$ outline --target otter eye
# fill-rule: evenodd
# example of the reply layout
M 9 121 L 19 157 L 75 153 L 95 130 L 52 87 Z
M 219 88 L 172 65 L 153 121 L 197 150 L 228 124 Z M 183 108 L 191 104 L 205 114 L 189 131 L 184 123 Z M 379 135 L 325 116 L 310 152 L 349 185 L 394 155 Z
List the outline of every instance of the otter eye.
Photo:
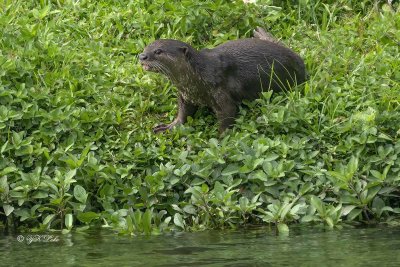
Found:
M 162 50 L 160 49 L 158 49 L 153 52 L 158 55 L 162 53 Z

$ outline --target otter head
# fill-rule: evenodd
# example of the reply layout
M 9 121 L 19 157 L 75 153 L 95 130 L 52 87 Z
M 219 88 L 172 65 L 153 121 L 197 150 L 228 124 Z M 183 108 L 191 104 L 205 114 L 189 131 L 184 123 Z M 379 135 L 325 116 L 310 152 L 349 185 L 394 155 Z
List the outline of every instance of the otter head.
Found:
M 182 72 L 183 68 L 187 68 L 189 60 L 193 56 L 196 51 L 189 45 L 183 42 L 177 40 L 166 39 L 156 40 L 145 48 L 143 53 L 139 54 L 139 59 L 141 64 L 145 70 L 155 72 L 159 72 L 167 75 L 168 76 L 175 76 Z

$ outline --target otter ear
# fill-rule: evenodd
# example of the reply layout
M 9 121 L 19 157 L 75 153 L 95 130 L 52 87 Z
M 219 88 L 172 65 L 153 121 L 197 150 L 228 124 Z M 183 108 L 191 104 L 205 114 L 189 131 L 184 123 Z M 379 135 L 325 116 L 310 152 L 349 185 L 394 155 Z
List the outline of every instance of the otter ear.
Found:
M 181 47 L 180 48 L 180 49 L 184 55 L 188 58 L 190 58 L 191 54 L 190 56 L 190 51 L 188 47 L 187 46 L 183 46 Z

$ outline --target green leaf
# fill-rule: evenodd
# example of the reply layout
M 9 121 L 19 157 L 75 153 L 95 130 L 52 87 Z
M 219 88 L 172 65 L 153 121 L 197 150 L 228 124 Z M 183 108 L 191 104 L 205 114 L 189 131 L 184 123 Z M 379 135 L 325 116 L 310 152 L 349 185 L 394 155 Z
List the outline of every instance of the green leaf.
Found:
M 355 174 L 358 168 L 358 158 L 352 156 L 347 166 L 347 171 L 346 176 L 349 180 Z
M 77 162 L 77 167 L 80 167 L 85 159 L 93 144 L 94 143 L 91 143 L 87 145 L 82 152 L 78 161 Z
M 131 216 L 127 216 L 125 219 L 126 224 L 127 228 L 127 230 L 130 234 L 131 233 L 134 231 L 134 226 L 133 221 Z
M 75 198 L 80 202 L 84 204 L 86 203 L 87 198 L 88 194 L 87 194 L 85 189 L 81 186 L 80 185 L 76 185 L 74 188 L 74 193 L 73 193 Z
M 300 208 L 304 207 L 304 204 L 298 204 L 294 206 L 290 209 L 290 214 L 297 214 L 299 212 Z
M 201 190 L 203 193 L 207 193 L 209 190 L 209 188 L 207 184 L 205 183 L 204 182 L 201 186 Z
M 14 211 L 14 207 L 10 205 L 6 204 L 4 204 L 3 207 L 4 211 L 6 216 L 8 216 Z
M 187 173 L 190 169 L 191 168 L 189 164 L 184 164 L 184 165 L 179 168 L 180 169 L 175 169 L 174 172 L 174 174 L 180 177 L 181 177 Z
M 50 9 L 50 5 L 45 6 L 43 9 L 39 10 L 35 9 L 32 10 L 32 15 L 33 15 L 35 19 L 43 19 L 48 13 Z
M 280 211 L 280 220 L 283 221 L 285 220 L 286 216 L 289 212 L 291 210 L 292 204 L 290 203 L 283 203 L 283 206 L 281 206 Z
M 326 222 L 329 227 L 332 228 L 334 227 L 334 223 L 331 217 L 327 217 L 329 218 L 326 218 Z
M 80 226 L 82 227 L 77 227 L 74 229 L 78 232 L 82 232 L 87 230 L 91 227 L 87 226 Z
M 394 208 L 393 211 L 394 213 L 399 214 L 400 214 L 400 208 Z
M 362 199 L 363 204 L 369 204 L 380 190 L 383 187 L 379 186 L 376 186 L 372 188 L 367 189 L 369 190 L 368 191 L 367 195 L 365 199 Z
M 247 211 L 248 205 L 249 207 L 249 201 L 247 197 L 241 197 L 239 200 L 239 204 L 241 211 Z
M 282 235 L 288 235 L 289 233 L 289 227 L 284 223 L 278 223 L 277 227 L 278 229 L 279 234 Z
M 47 216 L 46 217 L 43 221 L 42 223 L 45 225 L 47 225 L 52 221 L 55 216 L 55 214 L 51 214 Z
M 324 216 L 325 212 L 325 209 L 324 204 L 320 198 L 316 196 L 311 196 L 311 197 L 310 201 L 312 206 L 317 210 L 320 216 Z
M 371 174 L 376 178 L 380 180 L 383 180 L 382 174 L 378 171 L 374 170 L 370 170 Z
M 309 191 L 313 188 L 313 184 L 310 182 L 308 182 L 304 184 L 303 185 L 299 191 L 299 194 L 302 195 L 303 195 Z
M 224 167 L 224 171 L 223 169 L 221 173 L 222 176 L 226 176 L 235 174 L 239 172 L 239 166 L 236 164 L 229 164 L 225 169 Z
M 148 209 L 144 212 L 142 222 L 143 223 L 143 227 L 145 234 L 151 234 L 152 225 L 151 224 L 152 218 L 152 214 L 153 214 L 151 209 Z
M 263 157 L 263 161 L 266 162 L 268 162 L 273 161 L 279 158 L 279 155 L 278 155 L 274 153 L 269 153 Z
M 356 206 L 354 205 L 347 205 L 349 206 L 345 206 L 342 208 L 341 215 L 344 216 L 348 215 L 352 210 L 356 208 Z
M 183 211 L 190 214 L 194 215 L 198 215 L 197 214 L 195 207 L 193 205 L 187 204 L 189 205 L 184 206 Z
M 383 211 L 384 206 L 385 208 L 385 203 L 381 198 L 377 197 L 375 197 L 372 204 L 372 209 L 377 213 L 378 217 L 380 217 Z
M 8 174 L 14 172 L 16 172 L 18 169 L 14 167 L 10 166 L 5 168 L 1 171 L 0 172 L 0 177 Z
M 21 147 L 18 151 L 15 152 L 16 156 L 31 155 L 33 152 L 33 147 L 32 145 L 29 145 Z
M 66 226 L 68 230 L 72 229 L 73 223 L 73 215 L 71 214 L 66 214 L 65 217 L 65 226 Z
M 23 132 L 19 133 L 15 132 L 12 132 L 12 137 L 13 135 L 12 141 L 13 139 L 13 143 L 15 146 L 19 146 L 21 144 L 24 132 L 23 134 Z
M 72 178 L 76 175 L 76 171 L 78 170 L 74 169 L 72 170 L 71 170 L 68 172 L 66 174 L 64 178 L 64 180 L 65 184 L 69 184 L 75 182 L 74 178 L 73 180 Z
M 8 194 L 9 192 L 9 186 L 7 180 L 7 176 L 2 176 L 4 177 L 0 177 L 0 194 L 4 196 Z
M 140 210 L 136 210 L 130 217 L 132 218 L 133 222 L 134 226 L 135 224 L 136 229 L 141 230 L 142 228 L 142 212 Z
M 17 209 L 19 210 L 14 210 L 13 214 L 17 216 L 21 222 L 22 222 L 28 219 L 33 217 L 29 211 L 27 210 L 29 209 Z
M 32 196 L 33 199 L 43 199 L 48 197 L 48 193 L 44 191 L 36 191 Z
M 34 18 L 39 19 L 39 15 L 40 17 L 39 12 L 36 8 L 32 10 L 32 15 L 33 13 Z
M 43 19 L 48 13 L 50 10 L 51 6 L 49 5 L 45 6 L 41 11 L 40 9 L 39 15 L 39 19 Z
M 177 213 L 175 213 L 174 218 L 174 224 L 179 227 L 183 229 L 185 229 L 185 224 L 181 214 Z
M 202 202 L 203 196 L 203 192 L 202 192 L 200 187 L 195 187 L 187 189 L 192 193 L 192 199 L 196 202 Z
M 347 185 L 348 181 L 347 177 L 342 174 L 342 173 L 335 171 L 328 171 L 327 174 L 332 177 L 337 179 L 338 180 L 339 180 L 346 183 Z
M 256 169 L 256 168 L 264 162 L 264 159 L 262 158 L 256 158 L 253 162 L 252 170 Z
M 0 154 L 1 154 L 6 150 L 8 143 L 8 139 L 2 146 L 0 150 Z
M 60 232 L 65 235 L 66 234 L 70 233 L 71 230 L 69 229 L 64 229 Z
M 100 215 L 94 212 L 90 211 L 88 212 L 83 212 L 78 214 L 77 216 L 78 220 L 84 223 L 89 223 L 93 220 L 99 219 Z
M 310 222 L 315 220 L 315 216 L 311 215 L 306 215 L 301 218 L 301 222 L 305 223 Z
M 268 177 L 266 173 L 264 171 L 260 170 L 253 172 L 250 174 L 249 173 L 249 178 L 252 179 L 257 179 L 261 181 L 265 181 L 264 182 L 268 181 Z
M 274 168 L 271 162 L 264 162 L 262 166 L 264 171 L 267 175 L 272 175 L 274 172 Z
M 352 221 L 361 214 L 362 210 L 358 208 L 354 209 L 347 215 L 347 220 Z
M 215 181 L 214 187 L 212 191 L 215 195 L 220 194 L 224 194 L 225 192 L 224 186 L 218 181 L 216 183 Z

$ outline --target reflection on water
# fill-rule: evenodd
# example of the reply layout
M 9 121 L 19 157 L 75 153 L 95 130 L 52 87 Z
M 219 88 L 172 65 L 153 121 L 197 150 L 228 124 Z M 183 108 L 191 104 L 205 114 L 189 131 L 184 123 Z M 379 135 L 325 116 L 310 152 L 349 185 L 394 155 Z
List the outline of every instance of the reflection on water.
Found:
M 273 232 L 265 228 L 249 230 L 229 231 L 209 231 L 194 233 L 171 233 L 158 236 L 140 237 L 121 236 L 105 231 L 92 231 L 62 235 L 51 234 L 47 237 L 43 235 L 37 236 L 27 234 L 8 236 L 0 235 L 0 266 L 33 266 L 37 265 L 62 266 L 157 266 L 161 267 L 176 266 L 334 266 L 400 266 L 400 227 L 395 228 L 379 228 L 347 229 L 331 231 L 324 231 L 311 228 L 293 230 L 288 237 L 275 236 Z

